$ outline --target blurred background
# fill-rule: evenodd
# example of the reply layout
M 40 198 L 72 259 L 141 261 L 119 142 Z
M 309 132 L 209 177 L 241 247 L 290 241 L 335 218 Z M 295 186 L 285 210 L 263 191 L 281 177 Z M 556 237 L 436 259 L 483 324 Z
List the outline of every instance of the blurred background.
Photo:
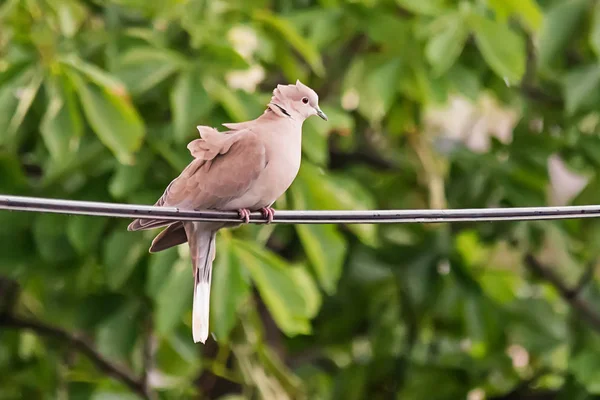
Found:
M 4 0 L 0 5 L 0 193 L 19 195 L 151 205 L 191 159 L 185 144 L 197 137 L 196 124 L 213 126 L 256 118 L 263 112 L 275 85 L 300 80 L 316 90 L 329 123 L 313 117 L 304 124 L 302 169 L 292 187 L 275 205 L 279 209 L 379 209 L 509 207 L 600 203 L 600 3 L 589 0 L 213 0 Z M 0 399 L 387 399 L 586 399 L 600 393 L 600 295 L 597 268 L 600 251 L 600 220 L 588 220 L 429 225 L 253 225 L 219 233 L 212 287 L 211 336 L 206 345 L 193 345 L 191 334 L 192 276 L 188 248 L 183 246 L 150 256 L 146 250 L 156 232 L 126 232 L 127 220 L 0 211 Z

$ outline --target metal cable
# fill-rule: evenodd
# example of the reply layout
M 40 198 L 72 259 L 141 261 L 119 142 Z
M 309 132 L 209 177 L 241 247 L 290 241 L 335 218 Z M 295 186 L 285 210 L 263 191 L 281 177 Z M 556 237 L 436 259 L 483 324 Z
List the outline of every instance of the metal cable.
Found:
M 568 219 L 600 217 L 600 205 L 581 206 L 504 208 L 461 209 L 435 210 L 431 209 L 419 210 L 407 210 L 321 211 L 301 211 L 277 210 L 272 223 L 309 224 L 361 224 L 473 222 Z M 196 211 L 182 210 L 172 207 L 161 207 L 112 203 L 65 200 L 4 195 L 0 195 L 0 209 L 18 211 L 43 212 L 66 214 L 129 218 L 145 218 L 170 220 L 239 222 L 240 219 L 236 211 Z M 266 219 L 258 212 L 252 212 L 250 219 L 250 223 L 264 223 Z

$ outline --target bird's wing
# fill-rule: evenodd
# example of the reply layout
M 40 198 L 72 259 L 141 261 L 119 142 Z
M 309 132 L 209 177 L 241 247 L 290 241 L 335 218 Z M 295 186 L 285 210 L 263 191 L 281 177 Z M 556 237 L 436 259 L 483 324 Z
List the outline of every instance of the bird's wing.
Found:
M 204 127 L 199 127 L 202 137 L 191 142 L 187 147 L 195 158 L 176 179 L 172 181 L 156 204 L 157 206 L 178 207 L 184 209 L 216 209 L 232 200 L 241 196 L 246 193 L 264 169 L 267 163 L 265 145 L 258 135 L 250 130 L 246 130 L 227 135 L 223 135 L 212 128 Z M 169 224 L 173 221 L 138 219 L 129 224 L 128 230 L 150 229 Z M 201 128 L 207 128 L 204 132 Z

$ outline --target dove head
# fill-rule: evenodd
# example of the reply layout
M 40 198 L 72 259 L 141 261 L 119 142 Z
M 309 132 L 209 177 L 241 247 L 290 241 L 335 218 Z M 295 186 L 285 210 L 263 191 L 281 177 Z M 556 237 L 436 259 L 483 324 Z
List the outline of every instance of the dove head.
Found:
M 311 116 L 316 115 L 327 121 L 327 116 L 322 112 L 318 105 L 318 95 L 310 88 L 297 80 L 296 84 L 290 85 L 279 85 L 274 89 L 272 97 L 268 107 L 277 115 L 302 121 Z

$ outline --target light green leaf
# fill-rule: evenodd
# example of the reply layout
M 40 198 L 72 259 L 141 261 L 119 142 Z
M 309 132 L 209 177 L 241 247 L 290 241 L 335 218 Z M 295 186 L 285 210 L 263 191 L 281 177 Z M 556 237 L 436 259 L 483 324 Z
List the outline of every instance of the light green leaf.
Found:
M 108 221 L 106 218 L 91 216 L 71 216 L 68 221 L 67 228 L 67 235 L 71 244 L 81 254 L 87 254 L 99 244 L 103 233 Z
M 272 29 L 292 46 L 297 51 L 301 54 L 317 75 L 324 75 L 325 72 L 321 57 L 317 50 L 296 31 L 289 22 L 286 21 L 266 10 L 258 10 L 253 15 L 254 19 Z
M 408 10 L 417 14 L 429 15 L 433 16 L 443 14 L 447 9 L 446 0 L 396 0 L 396 3 L 400 6 Z
M 66 159 L 68 155 L 76 150 L 84 129 L 82 117 L 76 99 L 74 91 L 63 77 L 57 77 L 56 79 L 47 81 L 48 105 L 40 125 L 40 131 L 45 144 L 52 158 L 58 162 Z
M 108 236 L 104 243 L 103 258 L 103 263 L 105 267 L 106 280 L 110 289 L 115 290 L 119 289 L 126 281 L 133 271 L 137 263 L 147 249 L 147 242 L 140 240 L 140 235 L 124 230 L 117 230 Z
M 315 164 L 324 165 L 327 163 L 329 157 L 328 150 L 328 127 L 324 124 L 314 118 L 310 118 L 304 122 L 302 129 L 302 150 L 304 155 Z
M 163 49 L 145 46 L 143 47 L 136 47 L 126 52 L 119 58 L 117 67 L 115 72 L 126 85 L 133 94 L 139 95 L 151 89 L 179 70 L 186 67 L 188 62 L 180 53 Z
M 0 144 L 7 144 L 15 138 L 9 134 L 9 128 L 16 113 L 19 102 L 19 95 L 20 88 L 30 82 L 35 72 L 34 67 L 22 66 L 14 66 L 0 73 Z
M 242 302 L 246 299 L 250 292 L 250 286 L 244 270 L 241 265 L 240 261 L 231 247 L 231 243 L 228 235 L 219 235 L 219 247 L 213 271 L 211 290 L 211 304 L 210 311 L 211 315 L 210 322 L 211 329 L 215 334 L 218 341 L 226 341 L 237 320 L 237 312 Z
M 198 71 L 190 70 L 180 74 L 170 93 L 170 98 L 171 112 L 173 116 L 174 136 L 177 143 L 183 143 L 190 139 L 198 134 L 195 126 L 201 123 L 202 118 L 211 111 L 213 104 L 200 79 L 201 76 Z
M 565 94 L 566 110 L 570 115 L 581 109 L 591 107 L 597 105 L 600 101 L 600 66 L 595 64 L 585 66 L 572 70 L 565 75 L 563 82 L 563 89 Z
M 29 82 L 23 87 L 18 89 L 19 91 L 17 107 L 11 120 L 8 129 L 8 135 L 13 137 L 23 122 L 32 104 L 36 97 L 43 80 L 43 72 L 39 69 L 35 69 Z
M 501 18 L 501 23 L 508 23 L 508 17 L 512 15 L 518 15 L 530 31 L 535 32 L 542 26 L 543 14 L 535 0 L 487 0 L 490 6 L 495 12 L 497 16 Z
M 321 302 L 317 292 L 304 291 L 306 283 L 310 278 L 306 276 L 296 283 L 297 272 L 292 272 L 295 267 L 291 267 L 278 257 L 257 247 L 254 243 L 233 239 L 232 245 L 243 266 L 250 271 L 251 276 L 273 318 L 282 331 L 289 336 L 294 336 L 298 334 L 307 334 L 311 332 L 310 320 L 314 315 L 314 302 Z
M 567 0 L 557 2 L 545 14 L 539 38 L 538 51 L 538 66 L 543 69 L 549 67 L 551 63 L 557 59 L 562 58 L 562 54 L 567 47 L 573 35 L 580 27 L 580 22 L 584 15 L 589 3 L 585 0 Z
M 191 264 L 189 260 L 179 259 L 172 268 L 167 279 L 160 292 L 156 300 L 155 323 L 157 332 L 162 335 L 168 335 L 174 330 L 181 321 L 185 311 L 190 309 L 192 305 L 193 293 L 193 278 Z
M 63 35 L 70 38 L 76 34 L 87 17 L 87 9 L 79 2 L 72 0 L 56 0 L 50 3 L 55 10 L 58 18 L 60 29 Z
M 359 92 L 360 100 L 358 108 L 360 113 L 372 122 L 377 122 L 381 121 L 389 110 L 397 94 L 397 87 L 396 83 L 401 64 L 400 58 L 395 58 L 383 64 L 377 63 L 375 67 L 367 72 L 359 86 Z
M 212 99 L 220 104 L 234 121 L 245 121 L 251 118 L 250 117 L 244 104 L 237 95 L 226 86 L 219 82 L 213 79 L 205 79 L 205 88 Z
M 425 54 L 428 61 L 432 66 L 434 73 L 439 75 L 447 71 L 455 62 L 460 55 L 462 51 L 469 32 L 461 14 L 455 14 L 444 18 L 444 28 L 431 37 L 428 42 L 425 49 Z
M 331 295 L 335 293 L 337 287 L 337 283 L 341 275 L 347 248 L 346 242 L 343 236 L 339 233 L 334 225 L 311 225 L 297 224 L 295 227 L 298 233 L 303 247 L 312 265 L 321 286 L 327 294 Z M 294 207 L 296 209 L 310 209 L 310 205 L 311 196 L 303 182 L 299 181 L 291 190 Z
M 304 162 L 301 167 L 297 178 L 292 187 L 299 185 L 303 185 L 305 189 L 304 193 L 309 209 L 350 210 L 367 210 L 375 208 L 375 202 L 371 194 L 357 182 L 348 176 L 340 175 L 330 175 L 326 174 L 321 170 L 310 163 Z M 370 224 L 352 224 L 347 226 L 362 242 L 370 246 L 377 246 L 377 229 L 376 225 Z
M 133 154 L 141 145 L 146 132 L 143 122 L 136 110 L 126 98 L 113 92 L 86 82 L 77 73 L 71 73 L 70 77 L 79 95 L 84 112 L 88 121 L 102 143 L 108 147 L 116 156 L 122 164 L 131 164 L 135 158 Z
M 118 95 L 125 96 L 127 93 L 125 86 L 120 80 L 93 64 L 89 63 L 74 55 L 67 55 L 69 56 L 60 57 L 59 61 L 65 65 L 68 66 L 84 75 L 88 80 L 103 88 L 107 91 Z
M 494 72 L 500 77 L 516 84 L 521 78 L 525 72 L 526 55 L 525 42 L 522 37 L 510 29 L 508 25 L 496 22 L 481 16 L 475 14 L 471 14 L 469 20 L 471 28 L 474 32 L 477 45 L 484 59 Z

